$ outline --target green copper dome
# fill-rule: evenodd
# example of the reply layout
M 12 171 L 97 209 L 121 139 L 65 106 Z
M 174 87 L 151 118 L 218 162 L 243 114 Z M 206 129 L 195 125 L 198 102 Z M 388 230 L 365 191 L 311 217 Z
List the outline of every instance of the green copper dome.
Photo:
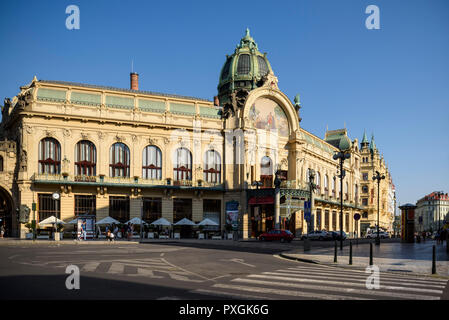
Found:
M 229 101 L 229 95 L 234 92 L 243 89 L 249 91 L 263 85 L 264 80 L 263 77 L 272 72 L 271 66 L 266 57 L 266 55 L 259 52 L 257 44 L 251 36 L 248 28 L 246 34 L 242 39 L 231 56 L 228 56 L 221 71 L 218 86 L 218 97 L 220 101 L 220 105 L 224 105 L 224 103 Z

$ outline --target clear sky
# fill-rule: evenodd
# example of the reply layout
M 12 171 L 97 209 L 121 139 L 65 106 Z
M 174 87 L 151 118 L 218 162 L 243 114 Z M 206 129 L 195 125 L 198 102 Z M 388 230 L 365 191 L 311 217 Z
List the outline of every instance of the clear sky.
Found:
M 297 93 L 301 93 L 301 126 L 323 139 L 326 126 L 332 129 L 347 127 L 351 138 L 361 140 L 365 128 L 369 138 L 374 134 L 377 147 L 383 153 L 394 179 L 399 203 L 413 202 L 433 191 L 449 191 L 449 0 L 378 0 L 212 1 L 111 1 L 0 1 L 0 98 L 12 97 L 36 75 L 38 79 L 68 81 L 125 88 L 129 88 L 129 73 L 133 59 L 134 70 L 140 74 L 139 89 L 199 97 L 211 100 L 217 93 L 218 77 L 227 53 L 231 55 L 248 26 L 261 52 L 266 52 L 282 91 L 292 100 Z M 380 30 L 369 30 L 365 27 L 366 7 L 372 4 L 380 8 Z M 80 30 L 66 29 L 66 7 L 73 4 L 80 8 Z

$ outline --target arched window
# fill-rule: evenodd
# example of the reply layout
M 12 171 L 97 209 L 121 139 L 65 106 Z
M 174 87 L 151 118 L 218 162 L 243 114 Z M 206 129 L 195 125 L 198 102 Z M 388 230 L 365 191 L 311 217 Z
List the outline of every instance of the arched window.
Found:
M 336 176 L 334 176 L 332 180 L 332 196 L 335 197 L 336 197 Z
M 204 165 L 205 167 L 203 171 L 204 179 L 204 181 L 208 182 L 217 183 L 221 183 L 221 159 L 219 153 L 213 150 L 209 150 L 205 153 L 204 158 Z
M 260 168 L 261 172 L 260 178 L 262 183 L 262 187 L 267 188 L 272 188 L 273 179 L 273 175 L 272 162 L 269 156 L 264 156 L 261 160 Z
M 121 143 L 116 143 L 111 146 L 110 151 L 110 177 L 130 177 L 130 153 L 129 149 L 125 144 Z
M 321 176 L 318 170 L 316 173 L 316 185 L 318 193 L 320 193 L 321 189 Z
M 90 141 L 86 140 L 82 140 L 76 144 L 75 149 L 75 174 L 77 175 L 96 176 L 96 148 L 94 144 Z
M 61 150 L 60 143 L 56 139 L 52 138 L 43 138 L 39 143 L 39 174 L 60 174 L 61 166 Z
M 161 151 L 158 147 L 153 145 L 148 145 L 150 146 L 145 147 L 143 151 L 142 164 L 142 179 L 156 179 L 158 180 L 162 179 L 162 155 Z
M 355 185 L 355 189 L 354 196 L 355 194 L 355 199 L 354 199 L 357 204 L 358 202 L 358 191 L 359 193 L 358 188 L 358 184 Z
M 345 200 L 349 200 L 348 189 L 348 182 L 346 182 L 345 185 L 345 191 L 344 189 L 345 196 Z
M 327 195 L 329 190 L 329 184 L 328 177 L 327 173 L 324 177 L 324 190 Z
M 174 180 L 178 181 L 183 180 L 192 180 L 192 157 L 191 153 L 188 149 L 184 148 L 178 148 L 175 152 L 173 156 L 173 174 Z

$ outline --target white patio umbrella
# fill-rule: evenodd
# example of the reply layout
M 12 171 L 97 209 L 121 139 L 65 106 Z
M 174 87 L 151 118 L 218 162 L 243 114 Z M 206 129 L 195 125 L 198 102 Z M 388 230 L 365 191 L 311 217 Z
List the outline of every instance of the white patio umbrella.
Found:
M 205 219 L 198 223 L 197 225 L 199 226 L 203 225 L 201 226 L 218 226 L 219 224 L 212 220 L 208 218 L 205 218 Z
M 174 224 L 175 225 L 181 225 L 192 226 L 196 226 L 196 224 L 192 221 L 186 218 L 183 218 L 183 219 Z
M 120 224 L 120 222 L 113 218 L 109 216 L 95 223 L 98 225 L 114 224 Z
M 135 217 L 133 218 L 124 224 L 132 223 L 133 224 L 140 225 L 142 223 L 146 225 L 149 224 L 143 220 L 142 221 L 139 217 Z
M 65 222 L 61 220 L 56 218 L 55 216 L 52 216 L 39 222 L 39 225 L 47 225 L 62 224 L 66 224 Z
M 78 219 L 80 218 L 76 218 L 71 221 L 66 223 L 69 224 L 77 224 L 78 223 Z
M 171 223 L 167 220 L 165 218 L 161 218 L 157 220 L 149 224 L 152 224 L 150 225 L 166 226 L 171 226 Z

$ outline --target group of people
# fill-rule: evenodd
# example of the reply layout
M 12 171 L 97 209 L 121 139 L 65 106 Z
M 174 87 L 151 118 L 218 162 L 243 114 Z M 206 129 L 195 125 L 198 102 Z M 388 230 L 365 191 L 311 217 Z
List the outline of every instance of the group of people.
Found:
M 134 226 L 132 223 L 128 223 L 128 224 L 119 229 L 119 226 L 112 224 L 111 228 L 108 227 L 110 226 L 106 226 L 106 239 L 110 241 L 114 241 L 116 239 L 115 238 L 119 237 L 119 233 L 120 233 L 122 238 L 125 233 L 129 242 L 132 238 L 132 237 L 134 230 Z M 101 234 L 99 227 L 98 228 L 98 234 Z

